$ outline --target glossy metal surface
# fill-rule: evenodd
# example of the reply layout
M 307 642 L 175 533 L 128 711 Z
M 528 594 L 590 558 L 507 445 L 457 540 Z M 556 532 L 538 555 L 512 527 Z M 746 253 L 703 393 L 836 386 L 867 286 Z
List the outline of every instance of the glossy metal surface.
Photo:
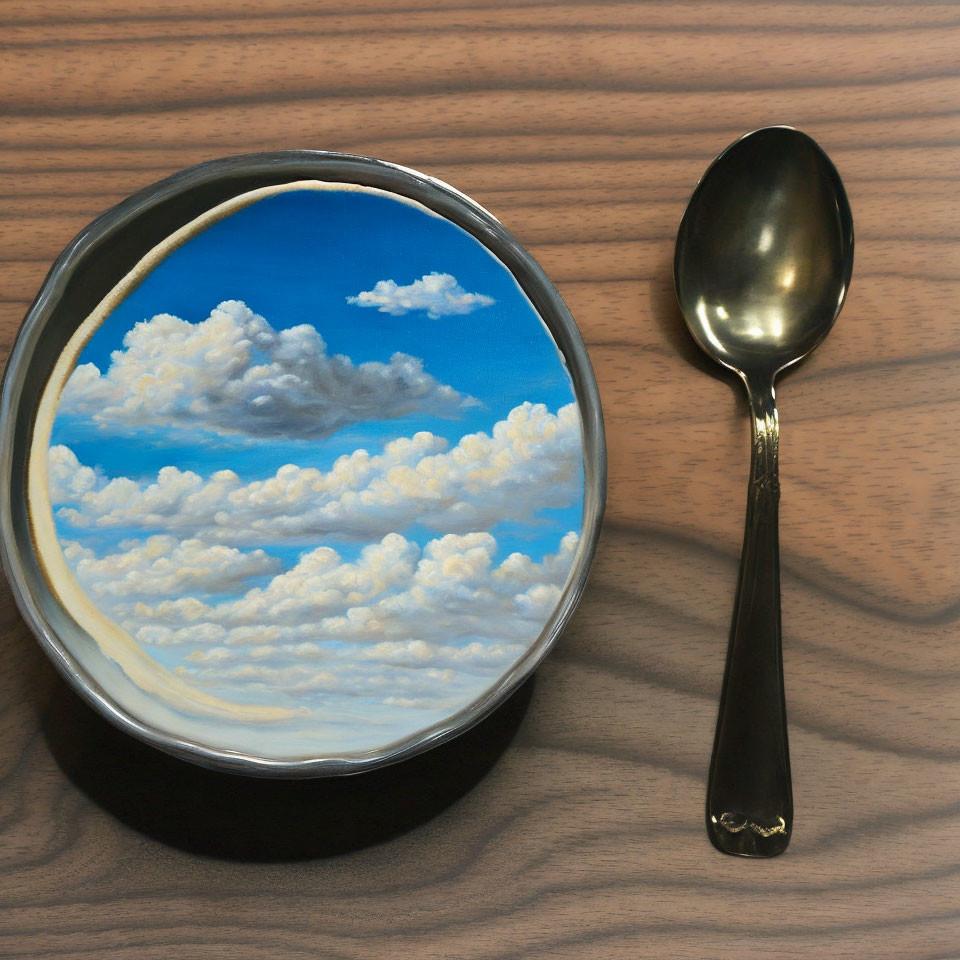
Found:
M 832 162 L 811 138 L 786 126 L 760 129 L 735 142 L 709 167 L 693 195 L 679 229 L 674 263 L 678 302 L 693 337 L 710 357 L 739 374 L 747 389 L 752 417 L 752 457 L 743 552 L 707 796 L 707 832 L 721 852 L 763 858 L 783 852 L 790 840 L 793 812 L 781 651 L 778 534 L 778 417 L 774 389 L 775 375 L 813 350 L 829 332 L 843 304 L 853 266 L 853 223 L 845 191 Z

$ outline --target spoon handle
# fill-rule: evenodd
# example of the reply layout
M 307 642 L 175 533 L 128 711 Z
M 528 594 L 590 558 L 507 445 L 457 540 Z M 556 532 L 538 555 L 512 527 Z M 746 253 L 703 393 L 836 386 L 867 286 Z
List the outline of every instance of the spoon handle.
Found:
M 779 426 L 772 378 L 745 377 L 751 410 L 753 444 L 746 521 L 737 592 L 708 787 L 707 804 L 707 830 L 713 844 L 722 852 L 749 857 L 768 857 L 784 852 L 790 840 L 793 814 L 781 648 L 778 527 L 779 484 L 778 475 Z

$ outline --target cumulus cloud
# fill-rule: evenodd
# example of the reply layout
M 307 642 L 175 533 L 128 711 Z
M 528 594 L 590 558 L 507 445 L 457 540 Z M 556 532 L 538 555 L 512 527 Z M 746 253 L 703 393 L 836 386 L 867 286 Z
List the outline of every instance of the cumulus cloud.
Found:
M 70 448 L 57 444 L 49 450 L 49 492 L 57 511 L 66 556 L 79 583 L 104 612 L 148 650 L 163 651 L 163 662 L 215 695 L 286 704 L 365 718 L 411 713 L 418 724 L 464 706 L 521 657 L 538 636 L 557 605 L 579 545 L 575 532 L 562 537 L 555 551 L 539 559 L 519 552 L 505 556 L 490 529 L 503 520 L 535 524 L 541 510 L 576 504 L 582 492 L 581 424 L 575 403 L 552 412 L 543 404 L 523 403 L 488 431 L 467 434 L 454 444 L 426 431 L 388 442 L 379 453 L 360 450 L 340 457 L 326 470 L 287 464 L 265 479 L 246 482 L 230 469 L 205 475 L 167 465 L 150 481 L 114 476 L 81 462 Z M 299 559 L 283 564 L 269 555 L 271 544 L 303 544 Z M 331 545 L 348 539 L 365 545 L 345 556 Z M 103 536 L 112 544 L 133 530 L 140 536 L 103 549 Z M 420 538 L 424 527 L 437 531 L 422 547 Z
M 477 309 L 490 306 L 495 302 L 493 298 L 479 293 L 467 293 L 452 274 L 433 272 L 407 285 L 399 285 L 392 279 L 379 280 L 372 289 L 346 298 L 348 303 L 363 307 L 375 307 L 380 312 L 400 317 L 412 311 L 425 311 L 430 318 L 437 319 L 444 316 L 469 314 Z
M 427 543 L 407 588 L 379 598 L 377 602 L 353 606 L 340 615 L 325 617 L 320 625 L 326 638 L 368 643 L 416 640 L 442 641 L 454 637 L 464 641 L 479 639 L 505 643 L 528 643 L 535 639 L 560 599 L 562 587 L 571 567 L 579 539 L 575 533 L 565 535 L 558 551 L 538 564 L 523 554 L 513 554 L 497 567 L 492 562 L 498 546 L 494 537 L 484 531 L 462 535 L 450 534 Z
M 379 543 L 366 546 L 356 562 L 343 562 L 335 550 L 328 547 L 319 547 L 303 556 L 293 569 L 276 577 L 264 588 L 251 590 L 241 599 L 231 604 L 219 615 L 234 625 L 257 624 L 285 624 L 298 625 L 327 614 L 358 606 L 410 580 L 414 573 L 419 552 L 417 545 L 392 532 Z
M 207 640 L 221 646 L 243 646 L 297 642 L 310 657 L 318 640 L 360 642 L 488 639 L 509 644 L 534 639 L 556 605 L 580 541 L 573 531 L 562 538 L 558 550 L 539 562 L 515 552 L 494 566 L 497 542 L 490 533 L 476 532 L 465 535 L 450 534 L 428 542 L 424 548 L 398 534 L 388 534 L 381 542 L 365 547 L 356 561 L 345 561 L 328 546 L 305 553 L 293 568 L 272 578 L 266 587 L 251 589 L 239 598 L 218 603 L 189 598 L 164 599 L 158 603 L 139 602 L 121 610 L 128 626 L 145 628 L 144 642 L 195 643 Z M 80 562 L 72 560 L 82 581 L 85 574 Z M 377 649 L 395 652 L 400 648 L 388 645 Z M 157 640 L 151 639 L 154 627 L 161 627 Z M 411 655 L 426 648 L 409 647 Z M 207 625 L 217 628 L 204 634 Z
M 73 451 L 64 445 L 55 445 L 50 447 L 48 454 L 48 487 L 51 503 L 78 502 L 84 494 L 102 488 L 106 482 L 102 472 L 81 464 Z
M 206 544 L 196 538 L 180 541 L 170 535 L 154 535 L 142 541 L 125 541 L 118 552 L 99 558 L 91 550 L 74 541 L 64 541 L 64 554 L 84 587 L 96 597 L 165 596 L 191 592 L 220 593 L 235 591 L 250 579 L 279 572 L 280 562 L 260 549 L 244 552 L 229 546 Z
M 128 551 L 99 558 L 80 545 L 68 545 L 68 559 L 82 585 L 96 595 L 101 607 L 146 647 L 177 648 L 182 675 L 225 691 L 265 685 L 281 696 L 310 704 L 318 696 L 372 697 L 379 703 L 397 706 L 401 700 L 439 706 L 475 695 L 519 658 L 540 633 L 560 598 L 579 544 L 575 532 L 563 537 L 556 552 L 538 561 L 516 552 L 496 564 L 497 542 L 488 532 L 439 536 L 422 547 L 395 532 L 364 548 L 356 560 L 345 560 L 327 546 L 306 552 L 292 569 L 274 576 L 266 586 L 250 589 L 237 598 L 154 597 L 161 584 L 173 595 L 186 584 L 175 579 L 184 559 L 202 553 L 210 570 L 195 583 L 227 583 L 249 571 L 247 555 L 225 547 L 208 548 L 162 536 L 127 544 Z M 137 571 L 122 578 L 123 588 L 97 590 L 111 570 Z M 165 547 L 172 562 L 162 569 L 153 553 Z M 219 577 L 212 571 L 218 557 L 224 570 Z M 129 602 L 139 586 L 143 598 Z
M 388 443 L 381 454 L 372 456 L 363 449 L 340 457 L 328 471 L 285 464 L 271 478 L 244 484 L 232 470 L 217 471 L 207 478 L 172 466 L 161 468 L 154 483 L 142 484 L 125 477 L 108 479 L 80 463 L 70 449 L 58 445 L 50 449 L 50 492 L 61 519 L 77 528 L 127 527 L 185 533 L 212 543 L 315 542 L 320 536 L 368 540 L 419 522 L 433 529 L 459 533 L 478 530 L 505 520 L 528 522 L 542 509 L 569 506 L 581 494 L 581 429 L 577 404 L 566 405 L 553 414 L 544 405 L 527 403 L 516 407 L 488 433 L 467 434 L 450 450 L 445 440 L 426 431 Z
M 360 421 L 393 419 L 419 412 L 455 418 L 463 406 L 476 402 L 425 372 L 421 359 L 397 352 L 386 362 L 353 363 L 347 356 L 328 354 L 324 340 L 314 326 L 306 324 L 278 331 L 241 301 L 222 301 L 203 322 L 194 323 L 163 313 L 136 324 L 124 337 L 123 349 L 114 351 L 105 374 L 93 363 L 78 364 L 63 390 L 59 412 L 88 416 L 103 428 L 114 432 L 146 428 L 194 430 L 210 434 L 297 439 L 319 439 Z

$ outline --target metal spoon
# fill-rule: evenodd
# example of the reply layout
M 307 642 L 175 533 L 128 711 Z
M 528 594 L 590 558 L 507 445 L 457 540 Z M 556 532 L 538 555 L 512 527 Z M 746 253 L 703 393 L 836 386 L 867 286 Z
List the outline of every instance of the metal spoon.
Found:
M 752 418 L 752 461 L 740 573 L 707 794 L 707 828 L 711 841 L 722 852 L 753 857 L 771 857 L 786 849 L 792 832 L 793 810 L 781 652 L 778 534 L 778 418 L 773 381 L 778 373 L 813 350 L 829 332 L 844 302 L 853 266 L 853 222 L 843 185 L 831 161 L 811 138 L 789 127 L 768 127 L 736 141 L 711 164 L 693 193 L 679 228 L 674 265 L 677 299 L 693 338 L 708 355 L 740 376 L 746 386 Z

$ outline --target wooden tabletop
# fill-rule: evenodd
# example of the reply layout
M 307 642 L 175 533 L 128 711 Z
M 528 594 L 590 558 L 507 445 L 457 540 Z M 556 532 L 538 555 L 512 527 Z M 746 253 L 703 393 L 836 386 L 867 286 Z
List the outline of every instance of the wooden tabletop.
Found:
M 532 683 L 477 729 L 443 749 L 387 771 L 337 782 L 267 783 L 215 775 L 163 756 L 115 731 L 67 690 L 32 639 L 4 589 L 0 619 L 0 956 L 18 959 L 470 958 L 926 958 L 960 958 L 960 118 L 960 11 L 954 3 L 589 2 L 241 0 L 0 0 L 0 345 L 5 353 L 52 260 L 84 224 L 128 194 L 184 166 L 231 153 L 286 148 L 327 148 L 387 158 L 445 179 L 490 208 L 540 260 L 573 311 L 586 339 L 604 398 L 610 475 L 606 525 L 581 611 Z M 781 382 L 783 636 L 796 811 L 793 843 L 781 859 L 748 862 L 715 853 L 703 832 L 704 793 L 733 598 L 746 492 L 748 426 L 741 388 L 697 353 L 677 313 L 669 277 L 675 229 L 692 186 L 710 159 L 740 133 L 779 121 L 810 132 L 834 159 L 849 191 L 858 243 L 852 291 L 835 330 L 813 357 Z

